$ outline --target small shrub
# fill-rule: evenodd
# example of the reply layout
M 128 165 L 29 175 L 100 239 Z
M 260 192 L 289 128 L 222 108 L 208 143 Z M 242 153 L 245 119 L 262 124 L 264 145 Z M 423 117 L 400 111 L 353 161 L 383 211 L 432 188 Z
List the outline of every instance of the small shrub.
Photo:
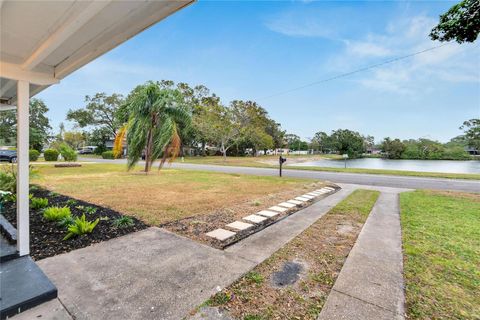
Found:
M 16 173 L 14 169 L 8 166 L 9 167 L 4 167 L 0 172 L 0 190 L 11 192 L 12 194 L 16 193 L 16 188 L 17 182 Z
M 245 275 L 246 279 L 257 284 L 259 284 L 263 282 L 264 280 L 263 276 L 257 272 L 251 271 Z
M 65 161 L 69 162 L 76 161 L 78 156 L 76 152 L 76 151 L 69 146 L 65 144 L 61 144 L 59 148 L 60 153 L 64 159 Z
M 67 228 L 75 223 L 75 219 L 71 216 L 67 216 L 61 219 L 57 222 L 57 225 L 64 228 Z
M 91 233 L 98 223 L 99 221 L 98 217 L 95 221 L 87 221 L 84 213 L 80 218 L 75 218 L 75 220 L 73 224 L 68 227 L 68 231 L 67 235 L 63 238 L 63 240 L 67 240 L 74 236 L 78 236 L 83 235 L 89 233 Z
M 102 153 L 102 158 L 105 159 L 115 159 L 113 151 L 106 151 Z
M 231 299 L 231 295 L 227 293 L 223 292 L 219 292 L 217 293 L 209 299 L 209 303 L 207 304 L 214 306 L 227 304 Z
M 91 215 L 91 214 L 95 214 L 97 212 L 97 208 L 88 206 L 83 208 L 84 213 Z
M 53 191 L 52 191 L 47 194 L 51 197 L 55 197 L 59 196 L 59 194 Z
M 45 161 L 56 161 L 58 160 L 59 152 L 57 150 L 53 149 L 48 149 L 44 151 L 44 155 Z
M 40 198 L 32 197 L 31 200 L 31 208 L 34 209 L 40 209 L 45 208 L 48 206 L 49 202 L 47 198 Z
M 117 228 L 124 228 L 129 227 L 134 225 L 134 222 L 132 218 L 127 216 L 123 216 L 112 221 L 112 225 Z
M 77 203 L 77 201 L 73 199 L 70 199 L 66 201 L 66 205 L 69 206 L 75 206 Z
M 17 198 L 16 195 L 17 194 L 11 193 L 9 192 L 8 194 L 4 195 L 3 200 L 7 202 L 10 202 L 15 203 Z
M 40 154 L 41 153 L 36 150 L 32 149 L 30 150 L 29 151 L 29 160 L 32 161 L 37 161 L 40 155 Z
M 8 191 L 4 191 L 0 190 L 0 203 L 8 202 L 12 194 L 12 193 Z
M 53 221 L 58 221 L 68 216 L 71 216 L 71 212 L 70 208 L 66 207 L 49 207 L 44 210 L 43 216 L 46 220 Z
M 263 203 L 259 200 L 254 200 L 253 203 L 254 206 L 259 206 Z
M 31 192 L 38 191 L 40 188 L 38 186 L 34 185 L 30 185 L 29 190 Z

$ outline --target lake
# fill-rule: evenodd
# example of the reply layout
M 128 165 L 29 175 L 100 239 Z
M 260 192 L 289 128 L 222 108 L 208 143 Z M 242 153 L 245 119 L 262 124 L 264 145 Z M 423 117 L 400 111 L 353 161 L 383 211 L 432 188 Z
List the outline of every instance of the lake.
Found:
M 480 161 L 476 160 L 466 161 L 440 160 L 395 160 L 375 158 L 363 158 L 359 159 L 353 159 L 347 160 L 347 168 L 381 169 L 427 172 L 460 173 L 471 173 L 480 174 Z M 289 166 L 310 166 L 342 168 L 344 167 L 344 160 L 335 160 L 325 159 L 323 160 L 319 160 L 292 164 Z

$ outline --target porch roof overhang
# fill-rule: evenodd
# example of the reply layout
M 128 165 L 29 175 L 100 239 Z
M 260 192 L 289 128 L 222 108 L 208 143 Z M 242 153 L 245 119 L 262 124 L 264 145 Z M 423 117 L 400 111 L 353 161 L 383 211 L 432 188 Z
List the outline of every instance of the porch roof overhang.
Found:
M 0 0 L 0 110 L 16 104 L 17 96 L 16 82 L 21 79 L 30 83 L 30 96 L 33 96 L 49 86 L 58 82 L 76 70 L 154 24 L 195 1 L 193 0 L 136 0 L 118 1 L 114 0 L 88 1 L 71 0 L 55 1 L 24 1 Z

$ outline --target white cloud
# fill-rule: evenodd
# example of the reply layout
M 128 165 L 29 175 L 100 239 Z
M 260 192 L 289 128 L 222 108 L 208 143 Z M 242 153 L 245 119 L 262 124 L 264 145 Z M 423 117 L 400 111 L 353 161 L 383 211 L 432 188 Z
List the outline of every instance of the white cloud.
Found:
M 331 29 L 320 23 L 315 19 L 307 18 L 299 21 L 297 16 L 291 13 L 288 13 L 270 20 L 265 23 L 266 27 L 273 31 L 287 36 L 298 37 L 309 37 L 332 38 L 334 34 Z
M 389 92 L 412 95 L 428 91 L 433 83 L 440 81 L 452 83 L 468 82 L 480 83 L 480 61 L 478 57 L 480 53 L 480 46 L 476 44 L 463 44 L 451 43 L 442 47 L 373 69 L 369 72 L 359 74 L 356 81 L 365 87 L 383 92 Z M 379 57 L 391 58 L 400 57 L 440 45 L 438 42 L 431 41 L 428 36 L 431 29 L 435 24 L 435 19 L 425 16 L 414 16 L 393 21 L 387 27 L 384 32 L 368 35 L 361 39 L 346 41 L 343 52 L 332 59 L 328 65 L 337 69 L 337 72 L 343 72 L 382 62 Z
M 384 57 L 392 54 L 391 50 L 383 46 L 383 45 L 371 42 L 346 41 L 347 50 L 353 55 L 362 56 Z

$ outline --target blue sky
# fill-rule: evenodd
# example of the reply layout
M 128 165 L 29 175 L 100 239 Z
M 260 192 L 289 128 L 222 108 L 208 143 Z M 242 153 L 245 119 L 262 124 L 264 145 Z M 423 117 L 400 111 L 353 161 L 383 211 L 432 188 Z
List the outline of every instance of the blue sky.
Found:
M 56 131 L 60 122 L 64 121 L 67 109 L 83 107 L 84 96 L 99 92 L 127 94 L 135 86 L 149 80 L 171 79 L 177 82 L 206 85 L 226 103 L 234 99 L 248 99 L 257 101 L 290 133 L 295 133 L 304 138 L 312 137 L 315 132 L 346 128 L 374 136 L 378 142 L 384 137 L 414 138 L 425 137 L 446 141 L 461 133 L 458 128 L 464 120 L 480 116 L 480 43 L 458 45 L 454 43 L 420 55 L 350 76 L 270 98 L 265 97 L 323 79 L 439 45 L 428 38 L 429 32 L 438 20 L 438 16 L 449 8 L 454 2 L 400 2 L 384 1 L 354 2 L 334 1 L 330 2 L 302 1 L 204 1 L 200 0 L 119 46 L 38 95 L 50 108 L 49 116 Z

